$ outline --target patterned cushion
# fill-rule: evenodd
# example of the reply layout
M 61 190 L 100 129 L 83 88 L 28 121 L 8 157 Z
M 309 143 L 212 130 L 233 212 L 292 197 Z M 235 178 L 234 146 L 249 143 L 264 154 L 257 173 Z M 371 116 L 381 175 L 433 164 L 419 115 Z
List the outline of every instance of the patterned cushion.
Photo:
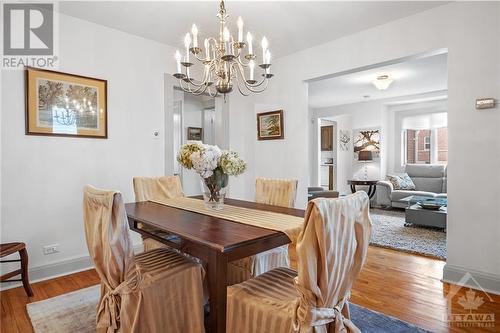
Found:
M 391 182 L 395 190 L 415 190 L 415 185 L 412 180 L 407 173 L 405 173 L 401 175 L 387 175 L 388 180 Z

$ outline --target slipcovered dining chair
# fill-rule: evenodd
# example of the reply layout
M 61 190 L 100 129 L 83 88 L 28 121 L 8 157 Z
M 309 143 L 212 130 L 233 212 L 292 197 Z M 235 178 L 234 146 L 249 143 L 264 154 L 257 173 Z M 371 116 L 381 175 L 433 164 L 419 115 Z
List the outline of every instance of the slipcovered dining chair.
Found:
M 358 328 L 350 321 L 348 303 L 351 288 L 365 261 L 371 233 L 371 221 L 369 215 L 369 199 L 365 192 L 360 192 L 337 199 L 320 198 L 309 202 L 306 212 L 304 226 L 299 236 L 297 248 L 298 258 L 298 273 L 286 268 L 278 268 L 242 283 L 228 288 L 227 317 L 227 332 L 252 333 L 288 333 L 292 332 L 323 333 L 360 332 Z
M 288 254 L 288 244 L 277 248 L 235 261 L 229 263 L 228 270 L 228 284 L 230 285 L 242 282 L 266 272 L 274 268 L 291 266 Z M 255 187 L 256 195 L 255 202 L 278 206 L 289 207 L 293 207 L 295 201 L 297 185 L 297 180 L 261 178 L 257 178 Z
M 191 260 L 169 249 L 163 248 L 156 249 L 134 256 L 125 209 L 121 194 L 115 191 L 100 190 L 87 185 L 84 189 L 83 212 L 87 245 L 96 270 L 101 280 L 101 294 L 96 315 L 97 332 L 165 332 L 166 327 L 171 332 L 204 332 L 203 291 L 202 281 L 204 276 L 203 267 Z
M 134 177 L 133 180 L 134 193 L 136 202 L 146 201 L 154 199 L 164 199 L 175 198 L 184 196 L 180 179 L 178 176 L 164 176 L 160 177 Z M 164 248 L 168 246 L 151 238 L 142 236 L 143 241 L 144 251 L 148 251 L 157 248 Z M 161 231 L 148 228 L 148 231 L 152 232 L 161 237 L 169 238 L 173 236 Z M 145 225 L 139 224 L 139 228 L 147 228 Z
M 257 203 L 261 203 L 278 206 L 287 207 L 293 207 L 295 202 L 298 182 L 297 180 L 289 179 L 280 179 L 262 178 L 260 177 L 256 179 L 255 190 L 255 200 Z

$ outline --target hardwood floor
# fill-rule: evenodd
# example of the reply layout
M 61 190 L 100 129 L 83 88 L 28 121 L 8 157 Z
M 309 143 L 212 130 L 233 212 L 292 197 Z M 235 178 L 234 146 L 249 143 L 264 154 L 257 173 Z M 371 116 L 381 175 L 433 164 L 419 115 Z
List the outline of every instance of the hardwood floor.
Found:
M 351 302 L 393 316 L 434 332 L 500 332 L 500 296 L 492 295 L 488 296 L 478 291 L 473 296 L 481 297 L 484 303 L 472 313 L 493 314 L 496 320 L 493 327 L 484 328 L 448 326 L 444 320 L 450 308 L 446 297 L 453 286 L 440 282 L 444 262 L 415 255 L 370 246 L 366 263 L 360 275 L 353 288 Z M 0 292 L 1 309 L 0 332 L 5 333 L 20 333 L 33 332 L 26 310 L 26 303 L 35 302 L 96 284 L 100 282 L 95 271 L 90 270 L 33 284 L 35 296 L 30 298 L 26 296 L 22 287 Z M 469 313 L 458 301 L 462 295 L 466 300 L 479 299 L 466 296 L 467 288 L 461 288 L 451 301 L 452 314 L 465 314 Z

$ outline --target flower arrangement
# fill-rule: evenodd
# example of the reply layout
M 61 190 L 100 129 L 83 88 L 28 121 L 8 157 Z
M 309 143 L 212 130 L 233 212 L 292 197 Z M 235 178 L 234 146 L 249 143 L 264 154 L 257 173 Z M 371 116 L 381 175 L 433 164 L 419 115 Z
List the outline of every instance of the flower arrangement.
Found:
M 214 209 L 222 209 L 225 192 L 229 176 L 236 176 L 242 174 L 246 169 L 246 163 L 236 152 L 232 151 L 222 150 L 217 146 L 204 144 L 198 141 L 189 141 L 180 148 L 177 156 L 177 160 L 184 168 L 195 171 L 200 175 L 203 180 L 204 188 L 204 196 L 207 206 Z

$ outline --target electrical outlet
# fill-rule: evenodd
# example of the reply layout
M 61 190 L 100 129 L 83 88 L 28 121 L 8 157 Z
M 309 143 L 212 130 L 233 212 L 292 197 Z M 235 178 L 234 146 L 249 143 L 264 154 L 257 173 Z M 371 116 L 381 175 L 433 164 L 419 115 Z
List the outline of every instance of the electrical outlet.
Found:
M 43 251 L 44 255 L 48 255 L 60 252 L 59 249 L 59 244 L 51 244 L 53 245 L 49 245 L 43 246 Z

